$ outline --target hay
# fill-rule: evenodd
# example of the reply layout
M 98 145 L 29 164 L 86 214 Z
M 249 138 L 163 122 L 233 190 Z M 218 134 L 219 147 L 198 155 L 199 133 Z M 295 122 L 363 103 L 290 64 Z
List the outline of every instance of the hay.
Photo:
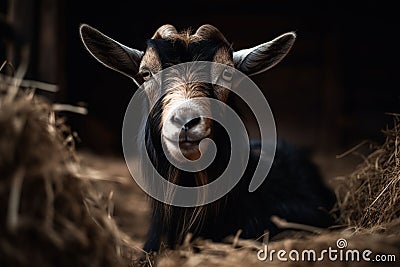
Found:
M 338 249 L 337 242 L 344 239 L 347 244 L 345 249 L 362 251 L 367 250 L 371 250 L 372 254 L 369 258 L 374 259 L 376 255 L 393 255 L 396 260 L 384 262 L 384 266 L 389 266 L 398 267 L 400 240 L 399 232 L 400 226 L 400 220 L 398 219 L 393 221 L 389 224 L 385 225 L 385 231 L 372 233 L 368 230 L 360 230 L 356 232 L 351 228 L 346 228 L 341 230 L 329 231 L 325 231 L 319 234 L 312 234 L 305 232 L 298 232 L 287 236 L 283 239 L 275 240 L 268 242 L 268 238 L 263 242 L 255 240 L 245 240 L 232 237 L 227 238 L 224 243 L 215 243 L 208 240 L 196 239 L 193 242 L 185 244 L 176 250 L 167 250 L 162 252 L 157 261 L 157 266 L 162 267 L 178 267 L 182 266 L 191 267 L 211 266 L 216 267 L 247 266 L 257 267 L 268 266 L 362 266 L 375 266 L 380 265 L 375 262 L 370 262 L 362 260 L 330 260 L 327 254 L 320 260 L 292 260 L 282 261 L 277 258 L 276 251 L 283 250 L 288 254 L 291 250 L 295 250 L 301 253 L 306 250 L 312 250 L 316 252 L 317 257 L 321 257 L 321 252 L 330 248 Z M 266 261 L 257 259 L 257 254 L 260 249 L 264 250 L 267 243 L 269 253 L 275 252 L 274 257 L 270 261 L 271 253 Z M 285 257 L 288 258 L 286 253 Z
M 337 208 L 340 212 L 339 222 L 343 224 L 360 228 L 374 228 L 392 221 L 400 216 L 400 134 L 399 115 L 393 114 L 394 122 L 394 128 L 385 130 L 386 140 L 384 144 L 376 147 L 374 151 L 369 156 L 365 157 L 363 163 L 359 165 L 353 173 L 346 177 L 339 177 L 336 193 L 338 198 L 338 203 Z
M 17 86 L 12 85 L 0 77 L 0 240 L 0 266 L 38 266 L 42 267 L 53 266 L 129 266 L 140 252 L 132 240 L 119 230 L 112 216 L 112 195 L 103 195 L 95 190 L 94 181 L 98 178 L 92 175 L 81 166 L 74 152 L 74 138 L 62 119 L 57 117 L 52 106 L 34 94 L 33 90 L 22 90 Z
M 268 233 L 256 240 L 238 239 L 238 235 L 227 237 L 223 243 L 217 243 L 207 240 L 197 238 L 191 242 L 186 242 L 175 250 L 163 250 L 156 260 L 158 267 L 196 267 L 209 266 L 216 267 L 249 266 L 255 267 L 270 266 L 339 266 L 343 267 L 378 266 L 377 257 L 386 256 L 387 261 L 380 263 L 386 266 L 397 267 L 400 256 L 400 217 L 386 224 L 371 228 L 360 228 L 348 227 L 333 230 L 325 229 L 319 229 L 318 233 L 313 229 L 304 231 L 300 230 L 309 227 L 305 225 L 298 225 L 299 231 L 284 231 L 280 237 L 268 241 Z M 299 258 L 289 258 L 289 253 L 295 249 L 301 256 L 304 251 L 315 251 L 315 258 L 310 260 Z M 372 253 L 369 255 L 370 261 L 360 258 L 342 257 L 339 255 L 348 255 L 346 251 L 358 251 L 360 256 L 366 249 Z M 266 245 L 269 249 L 266 260 L 258 260 L 257 253 L 261 250 L 265 251 Z M 336 258 L 330 258 L 325 252 L 331 248 L 336 251 L 331 255 L 336 255 Z M 285 251 L 284 260 L 278 259 L 277 252 Z M 280 225 L 286 224 L 290 228 L 296 229 L 294 224 L 281 221 Z M 345 246 L 339 247 L 339 242 L 346 242 Z

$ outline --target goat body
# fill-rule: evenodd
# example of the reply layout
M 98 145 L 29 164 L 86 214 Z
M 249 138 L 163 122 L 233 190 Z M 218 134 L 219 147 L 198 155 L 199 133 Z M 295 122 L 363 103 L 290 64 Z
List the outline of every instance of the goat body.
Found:
M 282 141 L 278 142 L 274 162 L 266 179 L 256 191 L 250 193 L 248 190 L 250 182 L 259 159 L 259 142 L 252 141 L 250 159 L 245 172 L 238 184 L 227 195 L 213 203 L 198 207 L 191 208 L 175 207 L 152 199 L 152 219 L 147 241 L 144 247 L 145 251 L 155 251 L 159 249 L 161 241 L 165 240 L 167 247 L 174 247 L 180 244 L 188 233 L 192 234 L 194 238 L 198 236 L 216 241 L 220 241 L 225 237 L 236 234 L 238 230 L 242 230 L 241 238 L 259 238 L 268 230 L 271 237 L 280 232 L 277 226 L 271 222 L 271 216 L 277 216 L 293 222 L 320 227 L 329 227 L 334 221 L 329 212 L 335 203 L 335 196 L 324 183 L 321 178 L 318 169 L 310 160 L 307 152 L 287 143 Z M 199 186 L 201 175 L 188 173 L 177 170 L 162 157 L 158 157 L 159 167 L 158 171 L 163 173 L 167 177 L 174 181 L 186 181 L 185 186 Z M 202 175 L 206 176 L 206 181 L 213 181 L 214 175 L 219 176 L 221 169 L 226 163 L 225 155 L 218 156 L 210 167 Z M 222 138 L 218 144 L 226 150 L 228 144 L 224 144 Z M 158 149 L 149 147 L 147 149 Z

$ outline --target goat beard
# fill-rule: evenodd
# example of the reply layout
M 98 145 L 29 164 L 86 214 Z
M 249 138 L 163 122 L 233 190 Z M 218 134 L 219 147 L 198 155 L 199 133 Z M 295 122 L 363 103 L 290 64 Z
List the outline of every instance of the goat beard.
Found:
M 198 201 L 199 205 L 195 207 L 179 207 L 168 204 L 153 199 L 152 203 L 153 211 L 158 217 L 162 223 L 162 231 L 168 239 L 173 234 L 174 245 L 181 243 L 188 233 L 193 234 L 194 238 L 201 231 L 205 224 L 214 218 L 219 214 L 226 204 L 227 198 L 224 197 L 211 203 L 205 205 L 201 205 L 204 201 L 209 193 L 203 188 L 198 195 Z M 161 143 L 160 132 L 151 132 L 152 127 L 147 126 L 145 134 L 146 144 L 146 149 L 153 165 L 161 175 L 171 183 L 183 186 L 199 187 L 209 183 L 222 172 L 214 169 L 223 168 L 224 164 L 219 164 L 213 167 L 209 170 L 205 170 L 193 173 L 185 173 L 169 163 L 163 154 L 156 151 L 161 151 Z M 172 200 L 176 197 L 173 187 L 169 186 L 163 190 L 168 203 L 173 203 Z M 153 172 L 142 174 L 148 179 L 150 184 L 152 183 Z M 226 138 L 222 137 L 222 143 L 225 147 Z M 221 154 L 225 156 L 229 157 L 229 155 Z M 141 168 L 145 170 L 148 168 Z
M 222 207 L 222 201 L 217 201 L 205 205 L 201 205 L 191 208 L 178 207 L 156 201 L 154 207 L 161 218 L 167 234 L 172 231 L 176 233 L 176 242 L 181 243 L 189 233 L 195 236 L 198 231 L 200 231 L 206 221 L 207 220 L 217 215 Z M 205 185 L 209 182 L 207 173 L 203 170 L 202 172 L 194 173 L 194 181 L 196 186 L 200 186 Z M 179 184 L 181 178 L 180 175 L 180 171 L 175 168 L 171 168 L 169 171 L 169 181 L 175 184 Z M 208 193 L 205 188 L 199 195 L 198 202 L 199 204 L 204 203 Z M 174 197 L 173 187 L 166 189 L 166 195 L 167 199 L 172 200 Z M 175 218 L 179 218 L 178 222 Z

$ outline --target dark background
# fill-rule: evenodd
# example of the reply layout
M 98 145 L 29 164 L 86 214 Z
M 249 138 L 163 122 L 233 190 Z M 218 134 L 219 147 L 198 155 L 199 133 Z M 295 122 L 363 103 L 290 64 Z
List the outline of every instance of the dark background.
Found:
M 121 154 L 121 129 L 124 112 L 135 88 L 131 80 L 102 66 L 85 50 L 79 38 L 78 28 L 81 23 L 90 24 L 114 39 L 134 48 L 143 49 L 146 39 L 150 38 L 158 27 L 167 23 L 173 24 L 178 30 L 190 28 L 195 29 L 206 22 L 212 24 L 221 30 L 237 50 L 268 41 L 287 31 L 296 31 L 298 39 L 289 55 L 276 67 L 253 78 L 257 85 L 262 88 L 274 113 L 279 137 L 309 148 L 330 153 L 340 153 L 366 139 L 381 142 L 383 137 L 381 129 L 392 126 L 392 118 L 387 112 L 400 113 L 400 95 L 397 83 L 398 61 L 398 44 L 395 40 L 399 30 L 396 8 L 381 1 L 364 1 L 359 4 L 342 3 L 335 1 L 226 1 L 101 1 L 1 0 L 1 61 L 8 59 L 17 67 L 20 60 L 18 48 L 27 43 L 31 46 L 30 61 L 27 78 L 60 84 L 60 93 L 46 96 L 56 102 L 87 106 L 89 114 L 85 116 L 73 114 L 66 114 L 72 129 L 78 132 L 81 140 L 77 147 L 89 149 L 100 154 Z

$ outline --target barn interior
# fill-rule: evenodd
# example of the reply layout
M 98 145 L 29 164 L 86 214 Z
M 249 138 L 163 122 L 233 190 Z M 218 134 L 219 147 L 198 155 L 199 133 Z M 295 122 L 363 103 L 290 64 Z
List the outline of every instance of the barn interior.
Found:
M 145 194 L 133 181 L 123 158 L 121 132 L 126 107 L 137 89 L 130 79 L 101 65 L 85 50 L 79 35 L 79 24 L 87 23 L 125 45 L 143 50 L 146 42 L 158 27 L 167 23 L 174 25 L 178 30 L 195 29 L 206 23 L 216 26 L 232 44 L 235 51 L 268 41 L 288 31 L 295 31 L 297 35 L 295 45 L 285 59 L 267 72 L 250 77 L 262 90 L 273 112 L 279 138 L 309 150 L 329 186 L 336 190 L 342 180 L 353 176 L 370 160 L 386 159 L 382 164 L 393 176 L 374 173 L 376 180 L 391 176 L 388 184 L 383 181 L 377 184 L 377 192 L 370 202 L 392 192 L 380 205 L 390 207 L 390 215 L 386 221 L 374 221 L 374 225 L 360 225 L 354 217 L 340 226 L 336 232 L 310 235 L 290 232 L 273 246 L 280 247 L 287 239 L 290 247 L 315 246 L 320 248 L 346 235 L 355 248 L 367 248 L 366 240 L 375 240 L 371 250 L 397 256 L 397 265 L 400 258 L 400 222 L 397 218 L 400 214 L 399 181 L 397 120 L 400 113 L 400 95 L 397 84 L 397 71 L 395 37 L 398 28 L 393 6 L 377 1 L 365 1 L 361 4 L 342 3 L 335 1 L 286 2 L 249 0 L 195 1 L 153 2 L 123 1 L 103 2 L 99 1 L 7 0 L 0 2 L 0 63 L 7 61 L 1 70 L 2 75 L 16 75 L 21 66 L 26 66 L 23 79 L 57 85 L 58 92 L 35 90 L 35 95 L 44 98 L 48 103 L 74 107 L 71 111 L 56 112 L 63 121 L 56 125 L 66 125 L 70 132 L 74 161 L 85 167 L 84 176 L 94 177 L 93 186 L 84 187 L 88 195 L 102 194 L 96 205 L 104 205 L 114 224 L 110 226 L 101 215 L 86 226 L 91 229 L 100 225 L 110 232 L 110 239 L 123 237 L 122 247 L 128 247 L 129 256 L 122 252 L 125 261 L 117 261 L 111 265 L 108 258 L 98 256 L 111 247 L 104 246 L 90 252 L 91 257 L 99 257 L 97 261 L 68 262 L 62 255 L 55 252 L 52 260 L 42 261 L 47 255 L 37 256 L 39 252 L 25 253 L 36 242 L 31 232 L 19 232 L 6 226 L 10 215 L 6 211 L 0 214 L 3 235 L 7 237 L 0 247 L 0 266 L 66 266 L 140 266 L 145 263 L 160 266 L 240 266 L 246 261 L 253 266 L 264 266 L 264 262 L 258 261 L 252 244 L 240 239 L 240 235 L 224 244 L 214 244 L 208 241 L 188 242 L 179 249 L 143 258 L 140 249 L 145 240 L 150 216 L 150 207 Z M 6 189 L 6 176 L 20 170 L 15 166 L 8 168 L 6 160 L 0 162 L 0 174 L 5 175 L 0 190 L 1 199 L 7 200 L 15 191 Z M 370 266 L 363 262 L 330 262 L 332 266 Z M 0 142 L 17 137 L 3 127 L 0 131 Z M 12 153 L 9 146 L 0 146 L 0 158 Z M 51 156 L 45 152 L 38 161 L 45 166 Z M 352 198 L 354 205 L 346 204 L 346 209 L 361 209 Z M 79 232 L 79 218 L 77 224 L 66 229 Z M 388 151 L 381 157 L 375 158 L 377 151 Z M 23 105 L 36 105 L 23 97 Z M 359 188 L 348 185 L 356 196 Z M 54 105 L 48 105 L 49 113 L 55 112 Z M 397 266 L 395 262 L 386 262 L 385 266 Z M 25 164 L 16 157 L 15 165 Z M 102 242 L 112 242 L 103 236 Z M 30 257 L 31 261 L 16 259 Z M 25 151 L 17 150 L 22 154 L 31 155 Z M 280 262 L 275 265 L 295 264 Z M 385 216 L 377 212 L 374 217 Z M 68 209 L 60 204 L 59 209 Z M 60 235 L 61 240 L 69 235 Z

